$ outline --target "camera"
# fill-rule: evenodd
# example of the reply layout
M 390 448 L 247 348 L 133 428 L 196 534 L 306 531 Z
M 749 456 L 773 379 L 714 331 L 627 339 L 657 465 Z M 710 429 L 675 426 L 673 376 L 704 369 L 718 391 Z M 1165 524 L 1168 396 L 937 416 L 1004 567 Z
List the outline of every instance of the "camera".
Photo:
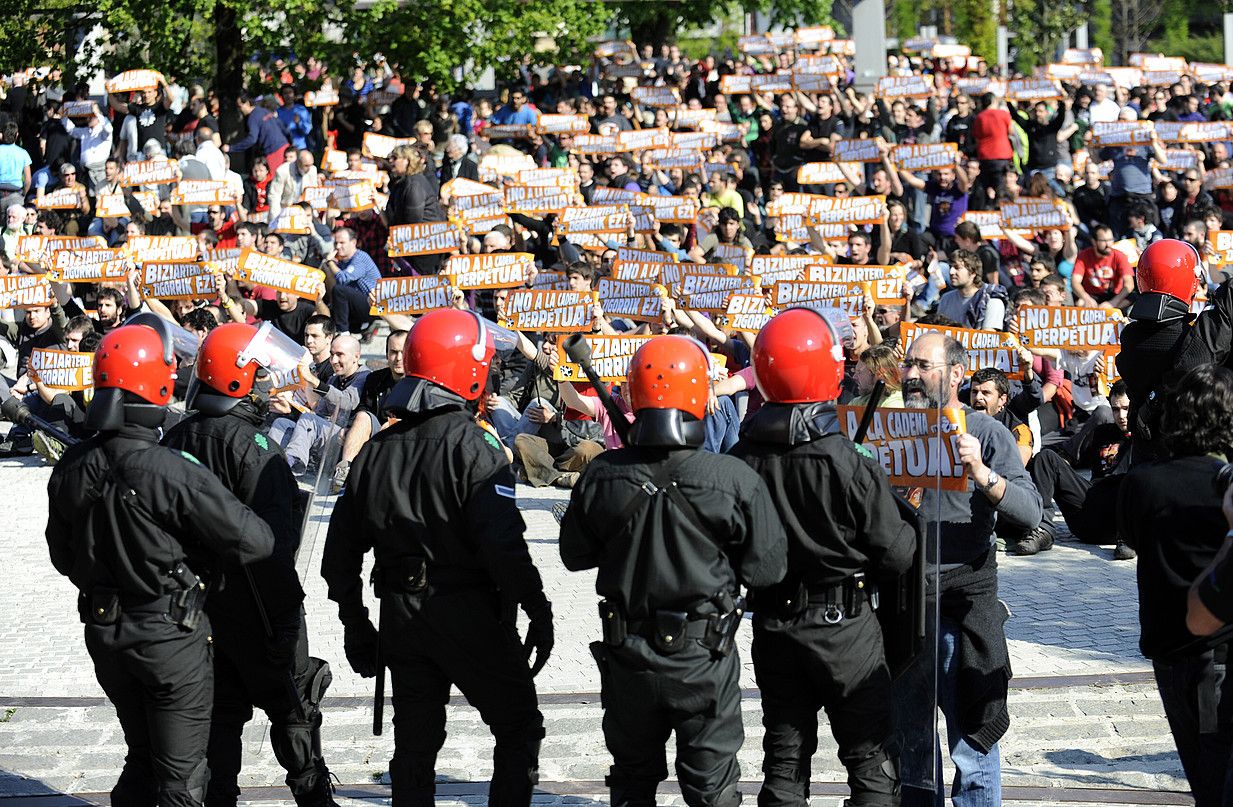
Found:
M 1213 487 L 1217 495 L 1222 499 L 1231 484 L 1233 484 L 1233 462 L 1223 464 L 1216 474 L 1213 480 Z

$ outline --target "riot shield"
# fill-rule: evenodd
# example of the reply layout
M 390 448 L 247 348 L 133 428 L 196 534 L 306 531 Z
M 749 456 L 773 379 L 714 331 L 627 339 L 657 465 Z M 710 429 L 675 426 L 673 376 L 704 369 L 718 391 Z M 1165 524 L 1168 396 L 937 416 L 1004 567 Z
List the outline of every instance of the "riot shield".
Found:
M 924 478 L 906 492 L 909 505 L 914 505 L 918 522 L 918 551 L 908 579 L 902 582 L 911 604 L 904 610 L 910 614 L 913 624 L 909 633 L 918 643 L 919 652 L 896 668 L 893 685 L 898 736 L 900 745 L 901 785 L 935 793 L 946 787 L 941 778 L 941 765 L 939 695 L 940 658 L 939 559 L 941 555 L 941 502 L 947 486 L 953 487 L 953 466 L 946 469 L 948 458 L 954 457 L 953 440 L 957 437 L 940 427 L 947 420 L 940 404 L 931 411 L 930 423 L 934 425 L 923 446 L 927 453 Z M 889 634 L 893 638 L 905 633 L 901 627 Z M 888 648 L 888 660 L 892 659 L 893 648 Z

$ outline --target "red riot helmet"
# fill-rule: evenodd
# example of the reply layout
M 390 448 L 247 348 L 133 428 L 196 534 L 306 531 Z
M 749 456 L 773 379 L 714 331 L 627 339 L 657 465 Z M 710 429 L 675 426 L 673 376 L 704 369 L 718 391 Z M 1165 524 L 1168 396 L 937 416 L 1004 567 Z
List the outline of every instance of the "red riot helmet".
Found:
M 843 378 L 844 365 L 842 344 L 829 320 L 820 313 L 808 308 L 793 308 L 777 314 L 759 332 L 753 348 L 753 363 L 757 387 L 767 402 L 796 403 L 832 401 L 838 398 Z
M 251 392 L 260 366 L 257 360 L 246 355 L 246 350 L 258 334 L 257 327 L 240 323 L 227 323 L 219 326 L 210 331 L 203 341 L 197 356 L 193 381 L 188 392 L 187 404 L 190 408 L 216 415 L 223 414 Z
M 631 360 L 628 375 L 627 397 L 635 414 L 647 409 L 678 410 L 701 420 L 705 415 L 710 392 L 710 356 L 699 342 L 684 336 L 669 335 L 652 338 L 639 347 Z
M 1136 290 L 1141 294 L 1159 293 L 1169 295 L 1189 304 L 1198 290 L 1200 257 L 1194 246 L 1187 242 L 1175 239 L 1163 239 L 1150 244 L 1140 255 L 1136 273 Z
M 477 400 L 484 391 L 493 357 L 497 349 L 508 349 L 514 347 L 516 336 L 470 311 L 448 308 L 431 311 L 419 318 L 409 332 L 403 351 L 404 371 L 406 376 L 431 382 L 469 401 Z

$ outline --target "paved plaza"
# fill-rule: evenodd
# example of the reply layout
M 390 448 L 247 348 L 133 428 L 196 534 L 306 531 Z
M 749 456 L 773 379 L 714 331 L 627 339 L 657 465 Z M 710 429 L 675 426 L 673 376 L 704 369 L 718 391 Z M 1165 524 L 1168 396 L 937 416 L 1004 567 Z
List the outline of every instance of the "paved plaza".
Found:
M 1189 804 L 1185 784 L 1146 660 L 1138 652 L 1135 563 L 1110 561 L 1111 549 L 1063 542 L 1050 552 L 1031 558 L 1000 556 L 1001 595 L 1013 613 L 1007 626 L 1015 675 L 1010 702 L 1012 728 L 1002 743 L 1007 800 L 1017 804 L 1054 804 L 1073 800 L 1120 804 Z M 44 540 L 46 467 L 37 458 L 0 461 L 0 490 L 7 504 L 9 528 L 0 534 L 5 583 L 0 594 L 0 800 L 58 807 L 58 794 L 107 794 L 123 761 L 124 743 L 112 709 L 102 696 L 83 645 L 72 586 L 51 569 Z M 597 636 L 592 573 L 567 574 L 557 553 L 557 526 L 549 509 L 568 492 L 518 486 L 518 500 L 528 527 L 527 539 L 555 609 L 557 638 L 553 657 L 537 680 L 547 724 L 541 766 L 543 804 L 585 804 L 602 795 L 608 757 L 601 738 L 597 675 L 586 645 Z M 392 748 L 392 727 L 376 738 L 371 733 L 371 683 L 351 673 L 342 651 L 342 630 L 318 572 L 332 497 L 319 496 L 309 515 L 299 563 L 305 582 L 312 653 L 330 661 L 335 680 L 325 704 L 324 752 L 347 800 L 389 798 L 382 779 Z M 440 757 L 441 804 L 482 803 L 482 784 L 491 772 L 491 740 L 477 713 L 458 698 L 450 710 L 448 739 Z M 264 717 L 247 727 L 243 781 L 249 797 L 264 804 L 289 799 L 269 746 Z M 760 711 L 748 653 L 749 630 L 741 631 L 746 741 L 740 760 L 748 802 L 756 792 L 760 761 Z M 835 758 L 835 745 L 825 730 L 814 765 L 815 805 L 841 804 L 843 773 Z M 681 803 L 666 785 L 660 803 Z

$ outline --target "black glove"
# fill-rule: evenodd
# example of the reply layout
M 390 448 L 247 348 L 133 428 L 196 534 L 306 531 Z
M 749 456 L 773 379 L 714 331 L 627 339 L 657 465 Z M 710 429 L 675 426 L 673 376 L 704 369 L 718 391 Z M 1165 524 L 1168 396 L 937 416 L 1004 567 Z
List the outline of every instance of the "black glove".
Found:
M 379 642 L 379 633 L 367 618 L 347 623 L 344 628 L 344 651 L 350 665 L 357 674 L 364 678 L 376 677 L 378 666 Z
M 532 652 L 535 651 L 535 661 L 531 668 L 531 676 L 536 676 L 546 664 L 554 644 L 554 634 L 552 620 L 552 613 L 550 604 L 545 600 L 542 605 L 538 605 L 532 610 L 527 611 L 529 622 L 526 632 L 524 645 L 528 662 L 531 658 Z

